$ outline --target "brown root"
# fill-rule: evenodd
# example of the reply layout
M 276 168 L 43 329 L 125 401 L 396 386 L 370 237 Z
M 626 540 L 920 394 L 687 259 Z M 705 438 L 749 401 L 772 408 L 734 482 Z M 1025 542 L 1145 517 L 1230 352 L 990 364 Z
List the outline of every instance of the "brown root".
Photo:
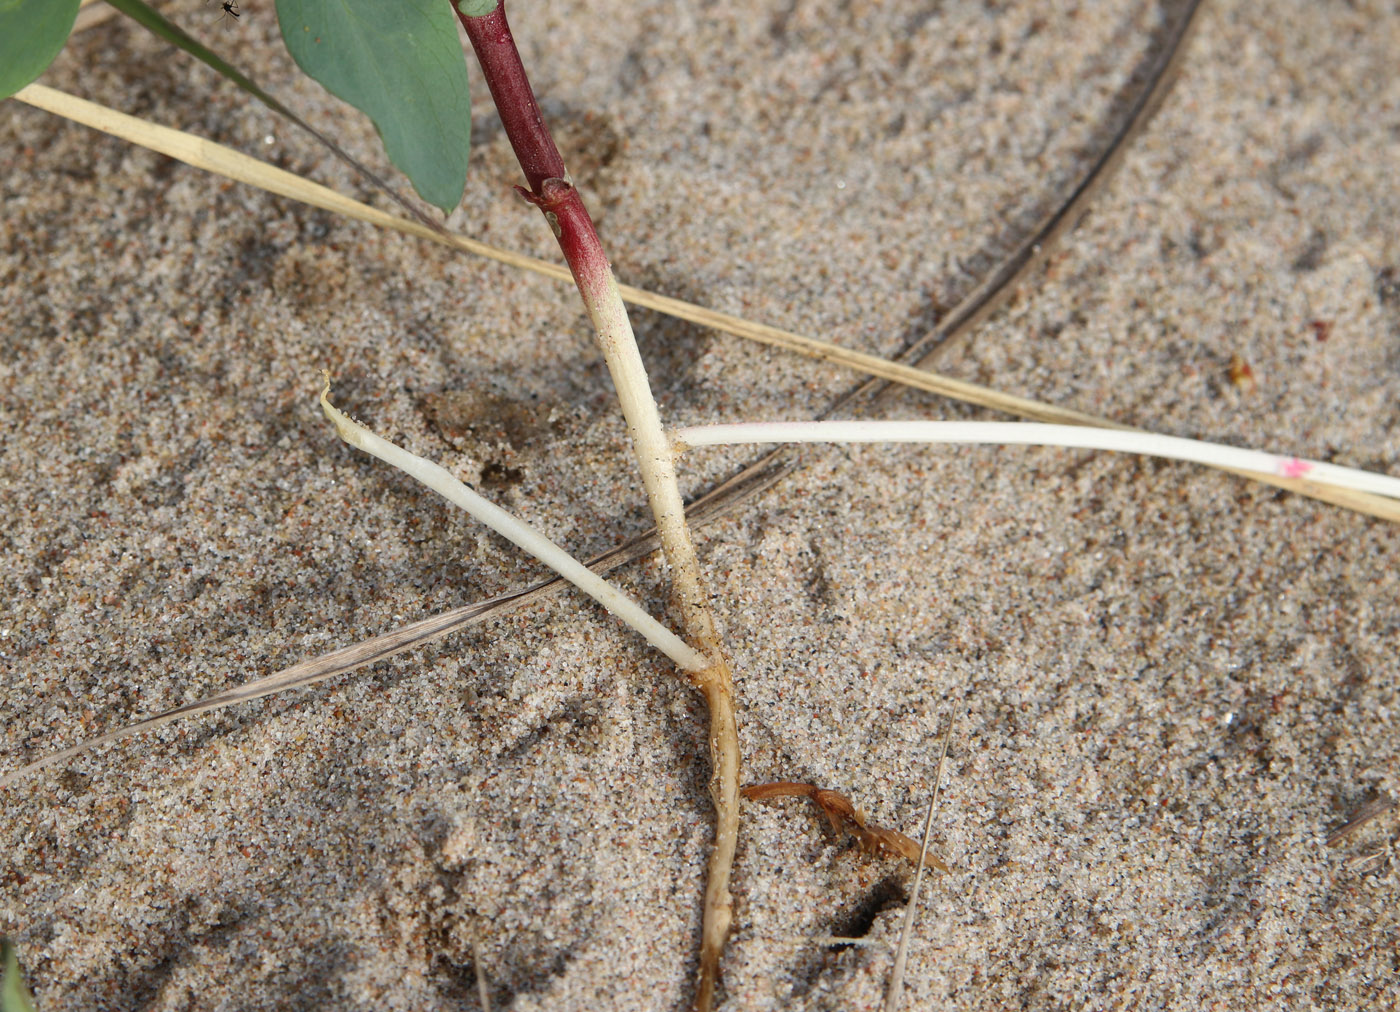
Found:
M 833 832 L 838 838 L 845 834 L 853 835 L 862 850 L 875 855 L 901 856 L 918 867 L 921 849 L 917 842 L 900 832 L 872 824 L 848 796 L 836 791 L 798 782 L 775 782 L 747 786 L 739 793 L 748 800 L 764 800 L 777 797 L 800 796 L 809 798 L 825 817 Z M 929 853 L 924 865 L 945 872 L 949 870 L 946 863 Z

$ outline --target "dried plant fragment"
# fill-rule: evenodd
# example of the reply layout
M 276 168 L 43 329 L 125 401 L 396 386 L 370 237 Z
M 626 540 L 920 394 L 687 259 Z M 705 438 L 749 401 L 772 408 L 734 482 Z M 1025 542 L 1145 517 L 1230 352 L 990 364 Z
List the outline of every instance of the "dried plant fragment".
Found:
M 707 671 L 711 663 L 614 586 L 523 521 L 491 503 L 436 464 L 386 441 L 333 406 L 330 401 L 330 373 L 323 369 L 324 386 L 320 396 L 321 407 L 343 441 L 386 462 L 438 493 L 581 589 L 610 612 L 638 632 L 685 671 Z
M 1251 366 L 1237 353 L 1232 355 L 1228 365 L 1228 375 L 1231 385 L 1247 393 L 1252 391 L 1258 386 Z
M 748 800 L 763 800 L 779 797 L 800 796 L 809 798 L 824 815 L 834 834 L 839 837 L 844 834 L 854 835 L 862 849 L 869 853 L 902 856 L 917 867 L 919 863 L 921 849 L 918 843 L 902 833 L 869 823 L 863 811 L 856 807 L 849 797 L 837 791 L 820 788 L 811 784 L 792 782 L 774 782 L 747 786 L 741 790 L 741 795 Z M 925 862 L 926 866 L 947 872 L 948 865 L 930 853 Z
M 1337 847 L 1344 843 L 1347 839 L 1369 823 L 1400 806 L 1400 802 L 1383 792 L 1373 793 L 1347 821 L 1328 835 L 1325 842 L 1328 847 Z

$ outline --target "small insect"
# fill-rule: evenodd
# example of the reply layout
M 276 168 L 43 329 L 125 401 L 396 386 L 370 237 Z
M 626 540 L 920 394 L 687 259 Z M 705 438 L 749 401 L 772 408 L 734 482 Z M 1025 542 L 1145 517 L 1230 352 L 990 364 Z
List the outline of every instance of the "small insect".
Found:
M 226 20 L 230 15 L 235 19 L 242 17 L 241 16 L 238 6 L 237 0 L 219 0 L 223 13 L 221 20 Z

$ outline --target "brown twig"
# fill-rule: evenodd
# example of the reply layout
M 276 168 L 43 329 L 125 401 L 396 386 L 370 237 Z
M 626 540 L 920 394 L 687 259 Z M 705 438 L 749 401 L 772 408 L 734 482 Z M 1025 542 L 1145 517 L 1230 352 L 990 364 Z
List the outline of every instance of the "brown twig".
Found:
M 900 832 L 870 823 L 862 810 L 845 794 L 806 783 L 790 782 L 774 782 L 744 787 L 739 793 L 748 800 L 765 800 L 778 797 L 800 796 L 809 798 L 825 817 L 833 833 L 839 837 L 843 834 L 853 835 L 862 849 L 870 853 L 903 857 L 918 867 L 923 853 L 920 844 Z M 949 867 L 940 859 L 929 854 L 924 859 L 925 865 L 947 873 Z

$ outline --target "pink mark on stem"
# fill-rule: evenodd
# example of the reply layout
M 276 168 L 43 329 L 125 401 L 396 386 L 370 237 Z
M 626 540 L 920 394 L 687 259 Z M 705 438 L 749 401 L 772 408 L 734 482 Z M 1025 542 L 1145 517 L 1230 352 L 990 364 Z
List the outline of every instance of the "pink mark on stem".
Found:
M 1294 457 L 1280 460 L 1279 471 L 1283 476 L 1290 478 L 1301 478 L 1313 469 L 1314 465 L 1307 461 Z

